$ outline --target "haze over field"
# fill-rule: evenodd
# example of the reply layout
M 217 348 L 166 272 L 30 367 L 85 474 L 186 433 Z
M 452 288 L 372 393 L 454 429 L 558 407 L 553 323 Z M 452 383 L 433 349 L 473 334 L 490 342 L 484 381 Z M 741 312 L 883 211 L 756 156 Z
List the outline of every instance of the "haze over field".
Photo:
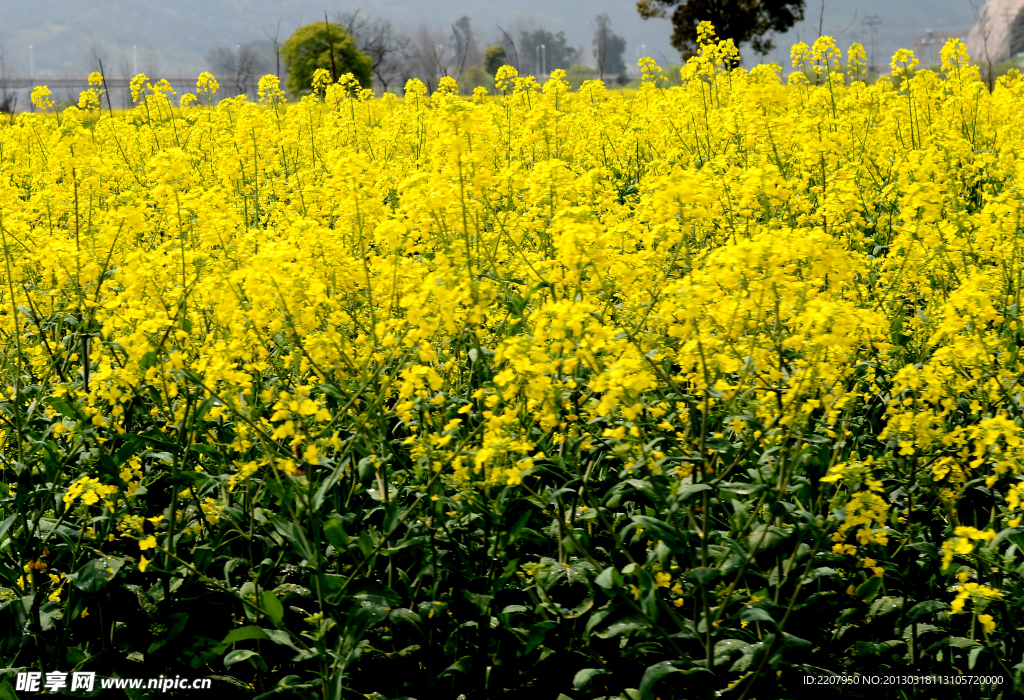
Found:
M 322 19 L 324 10 L 331 14 L 363 7 L 363 12 L 392 21 L 400 29 L 411 33 L 420 26 L 447 28 L 462 16 L 469 16 L 482 43 L 494 40 L 499 25 L 508 30 L 529 24 L 555 32 L 564 31 L 569 44 L 590 50 L 593 17 L 602 12 L 610 15 L 614 30 L 626 39 L 626 64 L 634 65 L 641 45 L 660 63 L 680 60 L 670 44 L 671 25 L 667 20 L 642 21 L 632 0 L 365 0 L 348 3 L 295 0 L 185 0 L 96 0 L 86 3 L 79 0 L 0 0 L 5 23 L 0 27 L 7 75 L 29 75 L 30 67 L 29 45 L 34 46 L 34 74 L 40 77 L 84 74 L 94 48 L 117 76 L 136 69 L 160 76 L 193 75 L 210 67 L 204 59 L 211 49 L 234 46 L 274 35 L 279 21 L 282 41 L 300 24 Z M 931 27 L 937 32 L 964 33 L 975 23 L 969 0 L 907 0 L 896 3 L 884 0 L 826 0 L 822 30 L 838 38 L 841 47 L 858 40 L 869 48 L 871 35 L 864 18 L 878 16 L 876 47 L 878 63 L 886 63 L 897 47 L 911 45 L 912 37 Z M 797 40 L 813 40 L 817 35 L 821 5 L 814 0 L 808 0 L 806 20 L 777 41 L 779 48 L 765 59 L 788 65 L 788 47 Z M 757 57 L 748 54 L 747 64 Z

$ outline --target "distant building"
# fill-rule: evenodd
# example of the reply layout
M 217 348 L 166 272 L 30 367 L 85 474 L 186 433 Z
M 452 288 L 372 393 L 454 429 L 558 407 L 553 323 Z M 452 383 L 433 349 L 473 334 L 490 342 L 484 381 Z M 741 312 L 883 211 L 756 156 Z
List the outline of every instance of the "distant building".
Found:
M 968 34 L 967 41 L 968 52 L 975 61 L 990 60 L 994 62 L 1002 61 L 1024 52 L 1024 0 L 987 0 L 980 12 L 978 20 Z

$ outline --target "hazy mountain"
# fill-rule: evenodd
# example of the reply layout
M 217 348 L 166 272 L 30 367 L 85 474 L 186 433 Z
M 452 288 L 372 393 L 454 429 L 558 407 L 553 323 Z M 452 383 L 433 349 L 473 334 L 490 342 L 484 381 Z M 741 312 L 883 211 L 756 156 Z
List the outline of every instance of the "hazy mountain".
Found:
M 410 33 L 422 25 L 446 30 L 464 14 L 472 19 L 475 32 L 485 43 L 497 39 L 499 24 L 511 33 L 518 26 L 564 31 L 568 44 L 590 50 L 593 33 L 592 22 L 597 13 L 609 14 L 614 31 L 626 38 L 626 62 L 633 67 L 642 45 L 659 62 L 679 61 L 669 43 L 670 25 L 666 20 L 644 21 L 637 16 L 634 0 L 367 0 L 351 3 L 326 2 L 312 3 L 305 0 L 131 0 L 0 0 L 3 20 L 0 30 L 7 74 L 29 74 L 29 45 L 33 46 L 34 69 L 37 76 L 79 75 L 87 71 L 92 53 L 102 55 L 108 74 L 121 75 L 138 70 L 157 76 L 193 75 L 209 68 L 204 58 L 217 48 L 230 48 L 274 35 L 280 21 L 280 38 L 285 39 L 296 26 L 323 18 L 324 9 L 330 14 L 362 7 L 363 11 L 389 20 Z M 837 35 L 841 46 L 856 40 L 869 47 L 870 33 L 863 19 L 873 15 L 879 19 L 875 49 L 880 62 L 886 62 L 898 46 L 910 46 L 912 37 L 930 27 L 939 32 L 965 33 L 974 22 L 969 0 L 825 0 L 823 32 Z M 766 58 L 788 65 L 788 46 L 799 38 L 809 42 L 816 37 L 821 3 L 809 0 L 806 21 L 778 41 L 780 49 Z

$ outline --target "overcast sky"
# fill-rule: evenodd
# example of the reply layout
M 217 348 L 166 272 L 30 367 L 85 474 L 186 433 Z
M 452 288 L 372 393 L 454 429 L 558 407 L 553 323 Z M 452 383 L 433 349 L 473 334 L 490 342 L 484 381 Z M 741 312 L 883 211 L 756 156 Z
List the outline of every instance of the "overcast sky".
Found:
M 36 76 L 78 75 L 85 72 L 91 45 L 99 49 L 115 75 L 137 60 L 138 69 L 166 76 L 193 75 L 208 68 L 203 58 L 212 47 L 230 47 L 274 34 L 279 21 L 282 40 L 297 26 L 322 18 L 325 8 L 329 14 L 361 7 L 367 13 L 386 18 L 410 32 L 421 24 L 445 28 L 464 14 L 470 17 L 479 36 L 486 44 L 496 36 L 499 24 L 509 31 L 522 22 L 565 33 L 570 44 L 590 47 L 593 17 L 602 11 L 610 15 L 614 30 L 627 40 L 626 64 L 634 65 L 641 46 L 659 62 L 680 60 L 668 42 L 672 27 L 666 20 L 642 21 L 637 14 L 634 0 L 362 0 L 355 2 L 310 2 L 306 0 L 0 0 L 3 20 L 0 35 L 8 74 L 29 74 L 29 48 L 32 44 Z M 930 27 L 939 32 L 966 32 L 974 22 L 969 0 L 825 0 L 823 33 L 837 35 L 842 48 L 856 40 L 869 47 L 871 35 L 863 20 L 874 15 L 878 20 L 876 50 L 880 62 L 886 62 L 896 48 L 910 45 L 912 37 Z M 808 0 L 806 21 L 778 40 L 780 50 L 766 58 L 788 65 L 788 47 L 799 38 L 811 42 L 817 35 L 822 0 Z

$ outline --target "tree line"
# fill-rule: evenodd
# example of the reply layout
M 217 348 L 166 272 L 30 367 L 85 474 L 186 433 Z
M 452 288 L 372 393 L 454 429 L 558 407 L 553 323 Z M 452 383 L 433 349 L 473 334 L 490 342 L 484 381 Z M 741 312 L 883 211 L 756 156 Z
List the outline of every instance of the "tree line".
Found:
M 331 71 L 338 73 L 352 72 L 362 85 L 382 91 L 399 91 L 409 79 L 418 78 L 432 90 L 444 76 L 454 77 L 467 93 L 480 86 L 492 87 L 494 74 L 502 64 L 514 65 L 520 73 L 541 76 L 562 68 L 579 80 L 595 77 L 626 82 L 625 39 L 614 31 L 608 14 L 597 15 L 592 23 L 594 35 L 589 46 L 571 45 L 562 30 L 557 32 L 525 21 L 512 29 L 499 28 L 488 41 L 477 32 L 470 17 L 464 16 L 445 28 L 422 25 L 410 32 L 399 31 L 391 22 L 356 9 L 300 27 L 285 42 L 274 36 L 230 47 L 216 47 L 207 53 L 205 61 L 229 94 L 252 94 L 261 75 L 276 73 L 294 95 L 308 92 L 313 71 L 319 68 Z

